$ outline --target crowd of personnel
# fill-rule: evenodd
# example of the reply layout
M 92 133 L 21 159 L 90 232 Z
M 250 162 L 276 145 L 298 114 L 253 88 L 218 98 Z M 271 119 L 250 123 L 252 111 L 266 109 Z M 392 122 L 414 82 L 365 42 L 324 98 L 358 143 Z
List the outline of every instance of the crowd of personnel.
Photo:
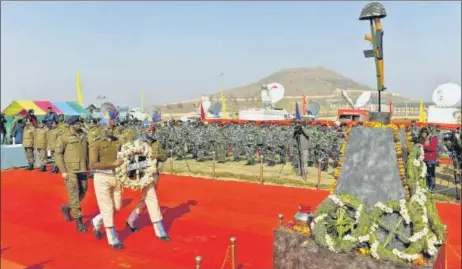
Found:
M 300 173 L 300 167 L 305 165 L 317 167 L 319 162 L 322 171 L 327 171 L 329 164 L 336 168 L 340 155 L 340 150 L 348 129 L 348 125 L 338 123 L 333 126 L 318 123 L 314 124 L 308 121 L 300 122 L 295 121 L 288 125 L 281 125 L 274 122 L 260 123 L 250 122 L 243 124 L 232 122 L 225 123 L 215 122 L 208 123 L 199 121 L 189 121 L 185 122 L 172 120 L 168 122 L 157 123 L 155 139 L 160 142 L 168 156 L 178 160 L 191 159 L 201 162 L 213 160 L 219 163 L 245 161 L 246 165 L 254 165 L 261 162 L 268 166 L 273 166 L 289 162 L 296 173 Z M 52 157 L 56 143 L 57 137 L 68 129 L 63 116 L 58 116 L 50 109 L 49 113 L 42 120 L 37 122 L 33 112 L 27 115 L 24 120 L 18 120 L 13 124 L 11 133 L 17 144 L 22 143 L 25 149 L 29 165 L 28 170 L 33 169 L 36 155 L 41 162 L 40 170 L 45 171 L 48 157 Z M 126 121 L 111 121 L 114 128 L 114 136 L 118 137 L 123 143 L 142 137 L 144 128 L 143 122 L 130 119 Z M 438 162 L 441 155 L 448 150 L 444 143 L 449 134 L 442 131 L 440 126 L 431 124 L 427 127 L 431 136 L 436 137 L 438 142 Z M 84 124 L 83 132 L 85 132 L 90 143 L 99 137 L 102 128 L 100 119 L 89 119 Z M 296 128 L 301 125 L 306 129 L 309 140 L 307 148 L 308 156 L 303 158 L 294 135 Z M 420 130 L 414 121 L 408 128 L 415 138 L 420 136 Z M 453 133 L 456 137 L 460 137 L 460 128 Z M 59 172 L 55 165 L 51 172 Z M 22 129 L 20 137 L 16 134 Z M 302 163 L 305 159 L 307 164 Z

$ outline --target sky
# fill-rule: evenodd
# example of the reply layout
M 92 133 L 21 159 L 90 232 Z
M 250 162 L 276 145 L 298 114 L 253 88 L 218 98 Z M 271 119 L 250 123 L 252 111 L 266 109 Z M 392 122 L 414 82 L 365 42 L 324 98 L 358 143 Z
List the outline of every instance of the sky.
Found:
M 220 86 L 219 74 L 223 72 L 222 82 L 225 89 L 250 84 L 283 68 L 323 66 L 361 83 L 375 87 L 375 68 L 373 59 L 364 59 L 363 50 L 370 48 L 370 43 L 364 40 L 364 34 L 369 33 L 369 23 L 358 19 L 361 9 L 367 2 L 149 2 L 125 1 L 121 2 L 9 2 L 1 1 L 1 105 L 3 109 L 13 100 L 45 100 L 76 101 L 76 72 L 81 72 L 84 104 L 96 103 L 98 95 L 106 96 L 113 103 L 139 107 L 141 102 L 141 90 L 145 91 L 145 106 L 192 99 L 218 91 Z M 385 84 L 389 91 L 396 92 L 408 97 L 421 98 L 430 101 L 432 92 L 439 84 L 450 82 L 461 84 L 461 2 L 383 2 L 388 15 L 382 22 L 384 30 Z

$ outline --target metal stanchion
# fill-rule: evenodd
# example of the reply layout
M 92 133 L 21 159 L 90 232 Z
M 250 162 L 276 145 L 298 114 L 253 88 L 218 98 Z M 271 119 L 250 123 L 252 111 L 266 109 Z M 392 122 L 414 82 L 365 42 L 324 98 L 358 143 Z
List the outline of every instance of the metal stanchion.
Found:
M 283 214 L 279 214 L 278 216 L 279 220 L 279 224 L 282 228 L 283 224 L 283 220 L 284 216 Z
M 216 164 L 215 155 L 215 151 L 213 151 L 212 154 L 212 177 L 215 178 L 216 178 Z
M 236 239 L 235 237 L 231 237 L 230 239 L 231 245 L 231 261 L 232 265 L 231 267 L 232 269 L 236 269 L 237 268 L 237 264 L 236 247 Z
M 196 267 L 194 268 L 199 269 L 200 269 L 202 260 L 202 257 L 201 256 L 197 256 L 195 257 Z
M 321 169 L 322 161 L 320 160 L 318 160 L 318 172 L 317 183 L 317 187 L 318 191 L 320 189 L 321 173 Z
M 170 173 L 172 176 L 173 172 L 173 150 L 170 150 Z

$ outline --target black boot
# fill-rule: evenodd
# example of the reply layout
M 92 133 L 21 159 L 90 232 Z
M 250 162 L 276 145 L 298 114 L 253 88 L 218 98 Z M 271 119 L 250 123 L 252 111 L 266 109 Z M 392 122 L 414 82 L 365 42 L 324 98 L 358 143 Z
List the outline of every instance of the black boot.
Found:
M 114 249 L 123 249 L 124 247 L 122 243 L 117 243 L 110 246 Z
M 69 207 L 67 205 L 63 205 L 61 208 L 61 212 L 62 212 L 64 216 L 66 221 L 72 221 L 72 217 L 71 216 Z
M 43 165 L 41 166 L 39 171 L 42 172 L 46 172 L 46 167 L 47 166 Z
M 82 221 L 82 219 L 81 218 L 77 218 L 76 220 L 77 230 L 79 232 L 83 232 L 81 233 L 87 232 L 87 229 Z
M 126 223 L 126 227 L 130 229 L 131 232 L 139 232 L 139 230 L 134 224 L 133 226 L 131 225 L 127 222 Z
M 59 174 L 59 169 L 56 165 L 53 173 L 57 174 L 58 172 Z
M 29 164 L 25 170 L 27 171 L 31 171 L 34 170 L 34 165 L 33 164 Z
M 166 236 L 157 237 L 159 240 L 164 241 L 171 241 L 171 239 L 168 235 L 164 235 Z
M 100 230 L 96 229 L 96 228 L 93 224 L 93 232 L 94 236 L 98 239 L 101 239 L 103 236 L 102 232 Z

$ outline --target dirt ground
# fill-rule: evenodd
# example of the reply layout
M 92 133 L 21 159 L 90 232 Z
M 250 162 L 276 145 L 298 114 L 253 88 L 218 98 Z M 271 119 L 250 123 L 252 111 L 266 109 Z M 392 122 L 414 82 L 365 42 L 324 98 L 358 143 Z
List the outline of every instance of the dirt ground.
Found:
M 318 176 L 318 169 L 314 167 L 309 167 L 307 179 L 303 179 L 294 172 L 290 163 L 270 167 L 265 164 L 247 165 L 245 161 L 235 162 L 229 161 L 223 164 L 217 163 L 214 165 L 213 161 L 199 162 L 190 159 L 184 160 L 174 160 L 168 159 L 161 167 L 161 172 L 168 174 L 185 175 L 212 178 L 220 180 L 234 180 L 247 181 L 270 185 L 281 185 L 305 188 L 316 188 L 328 190 L 334 179 L 333 174 L 333 168 L 330 166 L 327 172 L 321 172 Z M 457 190 L 454 181 L 454 173 L 452 167 L 445 165 L 441 165 L 437 170 L 436 188 L 433 196 L 440 201 L 455 202 L 457 191 L 460 193 L 460 184 L 457 185 Z

